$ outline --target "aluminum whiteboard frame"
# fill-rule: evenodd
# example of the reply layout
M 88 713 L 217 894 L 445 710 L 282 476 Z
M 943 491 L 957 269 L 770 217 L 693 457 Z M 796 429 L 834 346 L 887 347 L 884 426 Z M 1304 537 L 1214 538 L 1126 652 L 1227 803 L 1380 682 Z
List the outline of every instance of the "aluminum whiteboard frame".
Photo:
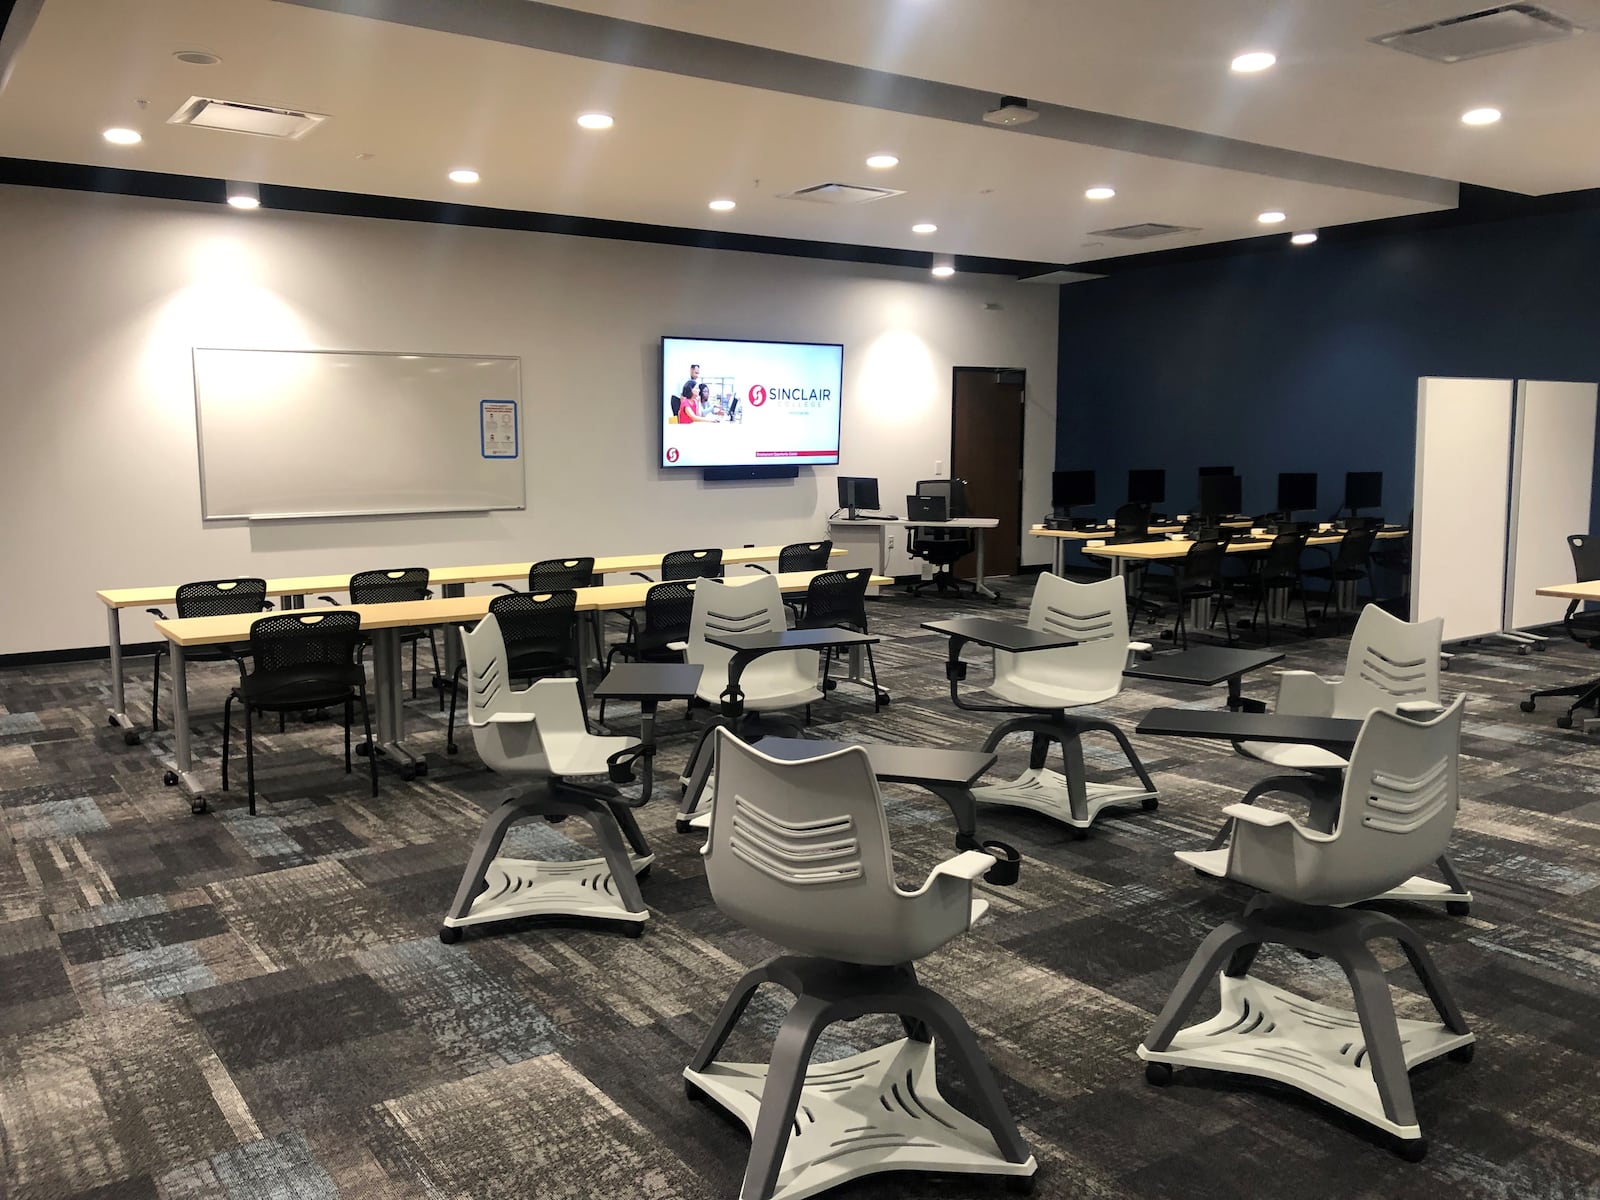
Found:
M 191 373 L 195 411 L 197 459 L 202 522 L 342 519 L 351 517 L 432 515 L 502 511 L 525 511 L 527 507 L 526 472 L 520 434 L 522 398 L 522 356 L 315 348 L 191 346 Z M 502 362 L 515 364 L 517 387 L 515 397 L 519 425 L 518 454 L 514 459 L 492 460 L 518 463 L 522 468 L 519 477 L 521 499 L 519 503 L 482 505 L 362 508 L 343 510 L 322 509 L 295 512 L 211 514 L 207 510 L 206 473 L 204 431 L 197 355 L 205 351 L 390 358 L 443 359 Z

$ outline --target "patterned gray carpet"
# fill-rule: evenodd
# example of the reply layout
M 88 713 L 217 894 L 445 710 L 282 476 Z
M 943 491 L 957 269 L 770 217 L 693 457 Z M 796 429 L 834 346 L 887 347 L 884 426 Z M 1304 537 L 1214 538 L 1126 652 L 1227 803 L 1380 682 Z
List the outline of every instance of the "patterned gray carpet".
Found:
M 524 924 L 441 946 L 435 934 L 484 811 L 511 790 L 464 750 L 450 759 L 431 695 L 412 704 L 413 744 L 429 752 L 431 774 L 407 785 L 388 773 L 374 801 L 361 774 L 343 775 L 337 724 L 270 724 L 259 744 L 260 816 L 247 817 L 241 796 L 212 793 L 214 813 L 197 819 L 161 776 L 171 750 L 164 732 L 131 749 L 104 723 L 109 683 L 104 663 L 0 671 L 0 1140 L 4 1196 L 269 1200 L 291 1197 L 734 1197 L 749 1138 L 714 1109 L 686 1102 L 678 1074 L 740 970 L 772 952 L 711 906 L 694 839 L 673 832 L 673 789 L 640 815 L 659 857 L 643 889 L 653 917 L 640 941 L 595 926 Z M 1160 812 L 1110 816 L 1083 842 L 1043 818 L 987 809 L 980 832 L 1017 844 L 1026 857 L 1019 887 L 988 890 L 992 915 L 925 965 L 923 978 L 952 997 L 977 1029 L 1039 1163 L 1038 1196 L 1594 1197 L 1600 1194 L 1600 1004 L 1599 743 L 1517 710 L 1519 692 L 1600 673 L 1600 659 L 1569 641 L 1533 656 L 1487 647 L 1457 656 L 1445 685 L 1469 693 L 1462 811 L 1452 853 L 1477 897 L 1470 918 L 1404 909 L 1427 938 L 1480 1040 L 1475 1062 L 1430 1064 L 1412 1077 L 1429 1159 L 1407 1166 L 1354 1122 L 1280 1087 L 1189 1071 L 1165 1091 L 1146 1086 L 1134 1050 L 1203 933 L 1244 904 L 1244 892 L 1199 878 L 1170 855 L 1201 843 L 1259 770 L 1220 744 L 1135 739 L 1163 794 Z M 844 686 L 815 711 L 818 736 L 976 747 L 987 727 L 947 702 L 940 641 L 918 623 L 972 605 L 897 597 L 873 604 L 880 676 L 895 702 L 875 717 L 865 690 Z M 949 814 L 923 792 L 889 788 L 891 826 L 908 880 L 952 852 Z M 214 780 L 228 667 L 205 666 L 192 673 L 198 768 Z M 1002 1195 L 998 1180 L 882 1175 L 839 1193 L 853 1197 Z M 1329 964 L 1269 949 L 1258 973 L 1312 997 L 1347 1003 L 1343 981 Z M 1219 705 L 1220 693 L 1140 684 L 1105 708 L 1129 726 L 1155 704 Z M 761 1059 L 784 1003 L 762 994 L 728 1053 Z M 888 1023 L 869 1019 L 830 1030 L 821 1053 L 834 1057 L 894 1036 Z M 561 825 L 520 828 L 513 847 L 586 858 Z M 1290 642 L 1287 666 L 1329 670 L 1343 661 L 1343 641 Z M 1401 1015 L 1427 1016 L 1427 1003 L 1398 953 L 1386 953 Z M 693 732 L 677 705 L 663 719 L 666 775 L 683 762 Z M 1091 768 L 1115 772 L 1110 743 L 1091 747 Z M 1024 748 L 1006 746 L 998 773 L 1014 775 Z M 636 717 L 619 707 L 612 725 L 632 732 Z M 142 718 L 148 694 L 135 687 L 129 701 Z M 1269 675 L 1246 691 L 1271 695 Z

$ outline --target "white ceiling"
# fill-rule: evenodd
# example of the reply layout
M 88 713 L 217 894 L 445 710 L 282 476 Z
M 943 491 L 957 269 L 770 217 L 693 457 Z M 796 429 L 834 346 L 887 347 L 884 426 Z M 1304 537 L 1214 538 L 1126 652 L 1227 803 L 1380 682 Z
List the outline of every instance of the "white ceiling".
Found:
M 1262 234 L 1254 215 L 1272 207 L 1290 214 L 1282 232 L 1438 209 L 1439 202 L 1351 174 L 1359 186 L 1334 186 L 1292 169 L 1241 170 L 1022 133 L 728 82 L 687 63 L 662 71 L 596 60 L 616 47 L 579 47 L 579 56 L 266 0 L 47 0 L 0 99 L 0 155 L 755 234 L 1045 262 L 1071 262 Z M 1428 0 L 615 0 L 564 0 L 563 7 L 929 80 L 1123 116 L 1376 167 L 1537 193 L 1600 185 L 1600 35 L 1447 67 L 1367 44 L 1369 36 L 1477 6 Z M 330 120 L 302 141 L 283 142 L 164 124 L 194 94 L 329 113 Z M 779 193 L 832 179 L 904 189 L 905 195 L 843 210 L 779 199 Z M 1090 231 L 1145 220 L 1201 227 L 1199 232 L 1145 242 L 1107 242 Z M 1226 63 L 1235 52 L 1264 44 L 1278 51 L 1280 66 L 1260 77 L 1232 76 Z M 1460 126 L 1459 111 L 1484 102 L 1504 108 L 1507 119 L 1483 131 Z M 599 134 L 579 130 L 573 118 L 590 107 L 615 113 L 617 127 Z M 99 135 L 109 125 L 136 125 L 146 139 L 136 147 L 111 147 Z M 1600 25 L 1600 0 L 1557 0 L 1558 11 Z M 528 0 L 459 1 L 457 12 L 479 17 Z M 172 53 L 198 47 L 223 57 L 217 66 L 187 66 Z M 484 175 L 471 189 L 448 183 L 445 171 L 466 164 Z M 885 173 L 864 167 L 866 154 L 896 152 L 902 165 Z M 1111 202 L 1086 202 L 1083 188 L 1108 181 L 1119 191 Z M 418 8 L 401 0 L 366 0 L 366 10 L 401 14 Z M 715 195 L 739 201 L 732 214 L 706 210 Z M 940 225 L 932 238 L 909 233 L 921 219 Z

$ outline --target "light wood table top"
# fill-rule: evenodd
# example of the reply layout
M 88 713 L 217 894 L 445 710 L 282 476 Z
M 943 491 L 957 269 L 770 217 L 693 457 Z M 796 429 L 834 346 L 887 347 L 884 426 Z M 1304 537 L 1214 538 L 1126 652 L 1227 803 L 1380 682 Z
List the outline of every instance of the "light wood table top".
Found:
M 1083 547 L 1083 553 L 1099 557 L 1132 559 L 1146 561 L 1180 558 L 1187 555 L 1193 541 L 1162 540 L 1090 547 Z M 1256 553 L 1265 551 L 1272 543 L 1272 537 L 1229 543 L 1226 551 L 1231 554 Z M 1345 535 L 1339 533 L 1311 535 L 1306 542 L 1306 546 L 1326 546 L 1337 545 Z M 1408 536 L 1409 530 L 1383 530 L 1376 535 L 1378 539 L 1390 539 Z
M 1580 581 L 1578 582 L 1546 586 L 1536 589 L 1536 595 L 1572 600 L 1600 602 L 1600 581 Z
M 1033 536 L 1080 541 L 1102 539 L 1115 535 L 1112 530 L 1086 530 L 1052 529 L 1036 524 L 1029 528 L 1028 533 Z M 1176 524 L 1169 525 L 1152 525 L 1147 528 L 1147 533 L 1154 536 L 1181 532 L 1184 526 Z
M 430 568 L 429 586 L 438 586 L 526 579 L 532 564 L 525 562 Z M 342 592 L 347 590 L 351 573 L 267 579 L 268 596 L 305 595 L 326 592 Z M 174 603 L 178 585 L 162 585 L 152 587 L 100 590 L 95 594 L 108 608 L 149 607 Z M 664 555 L 658 553 L 597 557 L 593 571 L 598 575 L 660 569 Z M 779 546 L 724 548 L 723 561 L 725 566 L 776 561 L 783 547 Z M 831 554 L 842 557 L 848 551 L 836 547 Z
M 855 519 L 843 518 L 830 518 L 829 525 L 835 528 L 868 527 L 894 527 L 913 526 L 920 527 L 988 529 L 999 526 L 999 519 L 994 517 L 969 517 L 949 518 L 943 521 L 915 521 L 903 518 L 860 517 Z
M 292 615 L 315 615 L 320 612 L 351 611 L 359 613 L 363 630 L 469 623 L 483 618 L 488 612 L 492 596 L 481 595 L 291 611 Z M 161 619 L 153 622 L 157 632 L 173 644 L 188 646 L 247 641 L 251 624 L 269 614 L 253 613 L 217 616 Z M 577 589 L 577 612 L 622 610 L 642 607 L 652 582 L 638 581 L 630 583 Z M 795 572 L 773 575 L 783 593 L 803 593 L 818 572 Z M 754 574 L 725 581 L 734 586 L 752 582 L 762 577 Z M 871 577 L 872 586 L 892 586 L 893 579 L 882 576 Z

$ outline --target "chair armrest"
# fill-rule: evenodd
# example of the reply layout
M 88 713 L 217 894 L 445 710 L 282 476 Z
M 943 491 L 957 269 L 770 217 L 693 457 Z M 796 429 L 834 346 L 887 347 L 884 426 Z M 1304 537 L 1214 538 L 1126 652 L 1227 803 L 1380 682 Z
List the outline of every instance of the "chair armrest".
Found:
M 469 727 L 484 727 L 495 724 L 531 724 L 537 720 L 536 714 L 529 712 L 497 712 L 485 718 L 469 718 Z
M 163 611 L 158 608 L 147 608 L 145 611 L 149 614 L 163 620 L 167 619 Z
M 629 573 L 634 577 L 650 582 L 656 582 L 652 577 L 642 572 L 635 571 Z
M 1444 711 L 1445 706 L 1441 703 L 1429 701 L 1409 701 L 1398 704 L 1396 710 L 1399 715 L 1418 720 L 1427 720 Z
M 322 595 L 317 597 L 320 600 L 332 605 L 338 606 L 339 602 L 334 597 L 327 595 Z
M 1145 653 L 1154 651 L 1151 643 L 1140 641 L 1130 641 L 1128 644 L 1128 651 L 1132 653 Z
M 994 867 L 996 860 L 994 855 L 986 851 L 976 850 L 968 850 L 937 865 L 929 874 L 927 883 L 940 876 L 950 876 L 966 880 L 970 882 L 980 879 Z
M 688 641 L 674 641 L 667 643 L 667 648 L 679 652 L 686 652 L 688 648 Z
M 1258 807 L 1254 805 L 1232 804 L 1224 807 L 1223 814 L 1238 821 L 1265 828 L 1295 823 L 1293 817 L 1288 814 Z
M 275 604 L 269 600 L 263 600 L 262 605 L 262 611 L 275 611 Z
M 764 574 L 769 574 L 773 573 L 763 565 L 755 563 L 744 564 L 751 569 L 757 570 Z
M 1333 716 L 1338 685 L 1308 671 L 1295 670 L 1282 672 L 1279 677 L 1279 688 L 1275 712 L 1284 715 L 1309 716 Z
M 514 594 L 519 590 L 511 585 L 504 582 L 495 582 L 493 586 Z

